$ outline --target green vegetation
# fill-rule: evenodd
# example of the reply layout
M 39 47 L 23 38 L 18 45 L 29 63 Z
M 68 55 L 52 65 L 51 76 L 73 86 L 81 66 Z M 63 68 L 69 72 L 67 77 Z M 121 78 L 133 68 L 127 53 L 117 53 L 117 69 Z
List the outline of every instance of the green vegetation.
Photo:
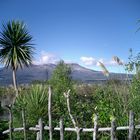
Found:
M 51 78 L 49 81 L 50 84 L 53 88 L 54 93 L 58 94 L 62 94 L 68 90 L 69 89 L 73 90 L 72 89 L 73 82 L 71 76 L 71 71 L 70 67 L 66 66 L 68 65 L 63 62 L 65 61 L 60 61 L 55 69 Z
M 71 70 L 64 62 L 60 62 L 56 68 L 51 79 L 47 82 L 42 84 L 37 84 L 31 85 L 27 88 L 21 87 L 19 91 L 19 95 L 17 98 L 13 111 L 15 116 L 14 123 L 14 127 L 20 127 L 22 124 L 21 118 L 21 114 L 20 110 L 24 107 L 26 113 L 27 123 L 30 126 L 34 126 L 37 124 L 39 117 L 42 117 L 45 124 L 48 124 L 48 106 L 47 108 L 48 100 L 48 84 L 52 85 L 53 92 L 52 103 L 52 114 L 53 126 L 59 126 L 59 119 L 63 116 L 65 127 L 74 127 L 71 121 L 68 113 L 66 104 L 66 100 L 63 94 L 65 92 L 69 89 L 71 89 L 70 96 L 70 105 L 72 113 L 76 122 L 79 127 L 86 127 L 90 128 L 93 127 L 93 120 L 95 112 L 99 117 L 99 127 L 101 126 L 103 127 L 110 126 L 110 122 L 113 117 L 115 117 L 117 122 L 118 126 L 128 125 L 128 114 L 130 110 L 134 110 L 136 118 L 135 119 L 136 124 L 138 124 L 140 116 L 139 112 L 140 104 L 139 105 L 140 97 L 139 91 L 140 87 L 140 80 L 134 77 L 134 78 L 131 84 L 125 82 L 123 83 L 119 81 L 113 80 L 108 80 L 107 84 L 101 85 L 92 85 L 84 84 L 78 85 L 72 81 L 71 77 Z M 88 140 L 92 139 L 92 133 L 81 133 L 81 139 L 86 138 Z M 103 140 L 105 139 L 109 139 L 109 133 L 100 133 L 97 138 Z M 75 139 L 75 132 L 71 133 L 65 133 L 65 139 L 71 139 L 71 138 Z M 118 138 L 121 139 L 127 138 L 127 134 L 126 130 L 125 133 L 120 131 L 118 134 Z M 18 139 L 22 139 L 24 134 L 20 133 L 15 133 L 15 137 Z M 35 139 L 35 134 L 30 132 L 27 136 L 31 139 Z M 59 137 L 59 133 L 55 132 L 53 137 L 57 140 Z M 48 137 L 48 133 L 46 131 L 45 136 Z M 138 132 L 137 132 L 137 139 L 139 139 Z
M 139 53 L 135 56 L 134 57 L 132 49 L 128 50 L 130 51 L 130 54 L 128 58 L 129 62 L 125 65 L 126 67 L 126 71 L 131 72 L 135 72 L 136 74 L 136 76 L 138 76 L 140 71 L 140 53 Z
M 46 111 L 48 99 L 48 95 L 47 90 L 48 92 L 47 86 L 37 85 L 33 85 L 29 87 L 25 90 L 20 89 L 22 90 L 20 90 L 20 95 L 18 96 L 14 106 L 14 111 L 16 112 L 20 112 L 17 110 L 21 110 L 23 109 L 25 110 L 27 115 L 27 119 L 30 120 L 27 122 L 31 125 L 36 123 L 37 120 L 38 122 L 38 118 L 43 117 L 41 118 L 46 119 L 47 117 L 47 109 Z M 15 114 L 18 114 L 19 119 L 20 114 L 17 113 Z M 32 120 L 28 119 L 30 118 L 34 118 Z
M 140 86 L 140 82 L 138 82 L 138 79 L 134 78 L 131 86 L 117 82 L 116 85 L 108 83 L 104 85 L 74 85 L 73 90 L 70 95 L 70 102 L 71 110 L 76 122 L 79 127 L 93 127 L 93 119 L 95 112 L 99 117 L 99 127 L 103 127 L 110 126 L 110 121 L 112 117 L 116 117 L 117 125 L 121 126 L 124 125 L 128 125 L 128 113 L 131 108 L 135 113 L 135 121 L 138 125 L 140 116 L 139 111 L 140 106 L 139 104 L 140 96 L 139 92 Z M 29 87 L 25 89 L 21 89 L 20 94 L 17 98 L 14 109 L 14 126 L 19 128 L 22 124 L 21 117 L 21 108 L 25 107 L 24 108 L 26 112 L 27 124 L 30 126 L 36 126 L 39 117 L 42 117 L 45 124 L 48 124 L 48 106 L 47 108 L 48 100 L 48 85 L 37 85 L 29 86 Z M 66 100 L 62 93 L 60 96 L 58 101 L 59 94 L 53 92 L 52 102 L 53 100 L 52 109 L 52 114 L 53 126 L 59 126 L 59 120 L 62 116 L 64 119 L 65 127 L 74 127 L 69 117 L 66 104 Z M 109 133 L 100 134 L 98 137 L 100 139 L 109 139 Z M 83 140 L 85 136 L 88 140 L 92 139 L 92 134 L 88 133 L 82 133 Z M 71 133 L 65 133 L 66 140 L 71 138 L 75 136 L 75 132 Z M 119 139 L 127 137 L 127 132 L 119 132 L 118 135 Z M 15 133 L 18 139 L 23 139 L 23 134 L 21 133 Z M 31 138 L 29 139 L 34 139 L 35 136 L 36 135 L 30 132 L 27 136 Z M 54 139 L 58 139 L 60 134 L 56 132 L 54 135 Z M 46 137 L 49 135 L 46 131 Z
M 7 129 L 8 125 L 8 122 L 6 121 L 0 121 L 0 139 L 3 140 L 8 140 L 8 135 L 2 135 L 2 132 Z

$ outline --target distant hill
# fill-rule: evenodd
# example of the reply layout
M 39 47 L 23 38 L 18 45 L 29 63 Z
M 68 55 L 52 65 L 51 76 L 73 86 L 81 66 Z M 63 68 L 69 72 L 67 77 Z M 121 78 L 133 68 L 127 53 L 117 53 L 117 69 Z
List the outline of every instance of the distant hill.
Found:
M 27 84 L 32 82 L 33 81 L 38 80 L 42 81 L 47 80 L 51 77 L 52 73 L 56 66 L 55 64 L 46 64 L 44 65 L 33 65 L 27 68 L 26 67 L 23 69 L 19 69 L 17 72 L 17 78 L 18 84 Z M 74 63 L 69 63 L 71 64 L 67 64 L 71 67 L 72 73 L 72 75 L 71 75 L 73 79 L 78 81 L 81 82 L 90 83 L 103 81 L 107 80 L 107 76 L 106 78 L 101 71 L 96 71 L 83 67 L 78 64 Z M 0 70 L 0 85 L 4 86 L 12 84 L 12 72 L 10 69 L 2 68 Z M 109 78 L 114 79 L 118 79 L 125 80 L 126 78 L 126 74 L 112 73 L 111 72 Z M 128 75 L 130 76 L 131 79 L 132 77 L 132 75 Z

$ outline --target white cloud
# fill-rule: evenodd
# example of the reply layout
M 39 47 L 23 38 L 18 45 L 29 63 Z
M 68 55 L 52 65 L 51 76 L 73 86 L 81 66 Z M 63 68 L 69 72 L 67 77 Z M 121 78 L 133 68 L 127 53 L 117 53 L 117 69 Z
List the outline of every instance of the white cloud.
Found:
M 60 61 L 60 58 L 57 56 L 51 53 L 48 53 L 44 51 L 42 51 L 38 60 L 35 60 L 33 63 L 37 65 L 42 64 L 46 64 L 50 63 L 55 64 L 59 61 Z
M 79 59 L 87 66 L 96 66 L 94 65 L 98 66 L 100 64 L 97 62 L 100 62 L 104 64 L 105 65 L 110 66 L 114 66 L 119 65 L 113 60 L 106 60 L 102 58 L 98 59 L 91 57 L 87 57 L 83 56 Z M 123 63 L 123 60 L 122 61 Z
M 96 65 L 97 61 L 95 58 L 91 57 L 86 57 L 84 56 L 80 58 L 80 59 L 84 64 L 88 66 L 95 65 Z
M 113 60 L 109 60 L 111 61 L 108 61 L 107 65 L 117 65 L 117 63 Z

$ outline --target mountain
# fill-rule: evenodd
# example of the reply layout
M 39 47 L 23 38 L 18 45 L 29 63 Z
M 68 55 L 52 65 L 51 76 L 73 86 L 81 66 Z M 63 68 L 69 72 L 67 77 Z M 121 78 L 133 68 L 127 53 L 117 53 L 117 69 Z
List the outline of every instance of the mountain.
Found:
M 32 82 L 33 81 L 38 80 L 43 81 L 48 79 L 51 77 L 52 73 L 56 66 L 55 64 L 47 64 L 43 65 L 33 65 L 27 68 L 26 66 L 24 69 L 19 69 L 17 72 L 17 78 L 18 84 L 27 84 Z M 96 71 L 83 67 L 78 64 L 74 63 L 69 63 L 71 64 L 67 64 L 71 67 L 72 73 L 72 75 L 71 75 L 73 79 L 82 82 L 91 83 L 95 82 L 99 82 L 107 80 L 107 76 L 106 78 L 101 71 Z M 0 70 L 0 85 L 4 86 L 12 84 L 12 72 L 10 69 L 2 68 Z M 122 79 L 122 80 L 126 79 L 126 74 L 112 73 L 111 72 L 109 78 Z M 132 78 L 132 75 L 129 76 Z

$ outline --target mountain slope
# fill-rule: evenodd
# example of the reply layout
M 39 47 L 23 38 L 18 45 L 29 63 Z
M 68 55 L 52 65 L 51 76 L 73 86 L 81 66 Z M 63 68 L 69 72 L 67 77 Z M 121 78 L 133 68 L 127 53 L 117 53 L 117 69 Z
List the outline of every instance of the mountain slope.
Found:
M 18 84 L 25 84 L 30 83 L 35 80 L 45 80 L 49 79 L 52 73 L 56 66 L 57 65 L 51 64 L 47 64 L 43 65 L 33 65 L 27 68 L 26 67 L 23 69 L 19 69 L 17 72 L 17 78 Z M 70 63 L 72 64 L 67 64 L 71 67 L 72 73 L 72 78 L 75 80 L 85 82 L 92 82 L 103 81 L 107 79 L 108 78 L 104 76 L 102 72 L 98 71 L 93 71 L 95 70 L 88 69 L 79 65 L 75 63 Z M 0 71 L 0 85 L 2 85 L 3 86 L 12 84 L 12 71 L 9 69 L 1 68 Z M 126 75 L 124 74 L 119 74 L 111 73 L 110 76 L 110 78 L 125 79 L 126 77 Z

